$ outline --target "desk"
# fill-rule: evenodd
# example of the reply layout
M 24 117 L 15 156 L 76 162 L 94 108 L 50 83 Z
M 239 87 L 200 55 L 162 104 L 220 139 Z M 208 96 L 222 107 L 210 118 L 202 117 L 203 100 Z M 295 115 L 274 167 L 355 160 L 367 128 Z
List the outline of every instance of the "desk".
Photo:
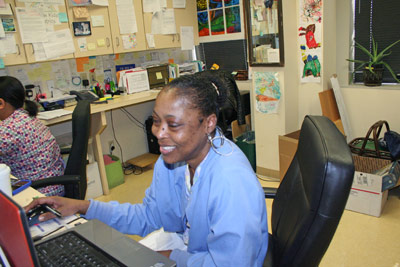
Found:
M 128 106 L 143 103 L 150 101 L 155 100 L 160 90 L 151 90 L 136 93 L 129 95 L 119 97 L 109 101 L 105 104 L 91 104 L 91 131 L 90 136 L 93 143 L 93 150 L 95 159 L 98 164 L 100 176 L 103 192 L 105 195 L 109 194 L 109 189 L 108 184 L 103 157 L 100 135 L 104 130 L 107 126 L 106 117 L 105 112 L 113 109 L 117 109 Z M 60 117 L 49 120 L 42 120 L 43 123 L 48 126 L 68 121 L 72 119 L 72 115 L 68 115 Z M 67 107 L 64 109 L 74 111 L 75 106 Z

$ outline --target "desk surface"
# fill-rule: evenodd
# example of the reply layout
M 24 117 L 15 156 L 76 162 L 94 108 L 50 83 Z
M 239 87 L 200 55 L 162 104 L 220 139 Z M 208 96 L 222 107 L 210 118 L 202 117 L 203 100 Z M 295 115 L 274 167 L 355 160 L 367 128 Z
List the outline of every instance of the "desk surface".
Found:
M 116 97 L 112 100 L 108 100 L 108 103 L 100 104 L 91 104 L 91 114 L 92 114 L 128 106 L 155 100 L 160 90 L 149 90 L 128 95 Z M 41 120 L 46 125 L 51 125 L 71 120 L 72 114 L 48 120 Z M 75 106 L 65 107 L 66 110 L 74 110 Z

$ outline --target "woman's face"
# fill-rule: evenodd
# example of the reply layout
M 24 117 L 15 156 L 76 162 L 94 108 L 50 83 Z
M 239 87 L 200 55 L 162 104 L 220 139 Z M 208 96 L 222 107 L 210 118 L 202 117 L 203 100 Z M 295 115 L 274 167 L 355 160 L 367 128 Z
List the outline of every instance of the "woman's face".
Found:
M 215 128 L 216 122 L 216 118 L 215 114 L 205 117 L 201 114 L 199 110 L 191 108 L 191 104 L 187 99 L 175 95 L 175 90 L 171 89 L 163 92 L 158 95 L 153 112 L 153 121 L 152 132 L 157 138 L 164 161 L 171 164 L 176 162 L 185 161 L 194 169 L 196 168 L 208 153 L 210 146 L 207 139 L 207 133 L 211 133 Z

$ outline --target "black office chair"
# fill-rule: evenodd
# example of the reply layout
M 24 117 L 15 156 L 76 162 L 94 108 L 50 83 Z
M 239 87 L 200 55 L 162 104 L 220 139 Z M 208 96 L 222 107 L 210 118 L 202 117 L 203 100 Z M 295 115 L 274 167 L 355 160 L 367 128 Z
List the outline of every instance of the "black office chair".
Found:
M 302 125 L 297 151 L 278 189 L 264 188 L 266 198 L 274 198 L 272 208 L 271 227 L 272 233 L 269 237 L 269 248 L 263 266 L 318 266 L 332 239 L 344 210 L 352 184 L 354 172 L 354 166 L 350 150 L 343 136 L 336 127 L 328 118 L 321 116 L 306 116 Z
M 87 156 L 88 145 L 90 130 L 90 102 L 86 100 L 78 102 L 72 114 L 72 136 L 73 140 L 65 170 L 63 176 L 51 177 L 34 181 L 33 181 L 31 186 L 35 188 L 45 187 L 45 186 L 61 184 L 65 186 L 65 196 L 71 198 L 80 199 L 84 199 L 86 194 L 87 184 L 86 174 Z
M 207 70 L 200 72 L 196 73 L 195 75 L 199 75 L 207 77 L 211 75 L 212 76 L 220 78 L 222 83 L 228 88 L 228 98 L 224 106 L 220 108 L 219 112 L 218 125 L 221 129 L 226 137 L 232 140 L 232 132 L 227 130 L 231 124 L 235 120 L 237 120 L 239 125 L 245 124 L 245 118 L 244 109 L 239 90 L 235 80 L 232 74 L 226 71 L 220 70 Z

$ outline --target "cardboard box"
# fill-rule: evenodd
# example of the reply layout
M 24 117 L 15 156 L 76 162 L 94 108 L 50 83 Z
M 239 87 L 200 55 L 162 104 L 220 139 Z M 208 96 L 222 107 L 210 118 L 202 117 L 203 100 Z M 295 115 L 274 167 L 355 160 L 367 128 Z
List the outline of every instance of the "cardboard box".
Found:
M 383 175 L 379 175 L 373 174 L 373 172 L 391 163 L 389 160 L 358 156 L 353 154 L 353 158 L 355 167 L 355 172 L 352 186 L 348 200 L 345 209 L 354 211 L 378 217 L 380 217 L 388 195 L 388 190 L 382 192 L 382 181 Z
M 288 169 L 297 149 L 299 136 L 300 136 L 300 130 L 287 134 L 283 136 L 279 136 L 279 143 L 278 141 L 279 149 L 279 155 L 280 175 L 280 177 L 281 182 L 283 178 L 286 173 L 287 169 Z

